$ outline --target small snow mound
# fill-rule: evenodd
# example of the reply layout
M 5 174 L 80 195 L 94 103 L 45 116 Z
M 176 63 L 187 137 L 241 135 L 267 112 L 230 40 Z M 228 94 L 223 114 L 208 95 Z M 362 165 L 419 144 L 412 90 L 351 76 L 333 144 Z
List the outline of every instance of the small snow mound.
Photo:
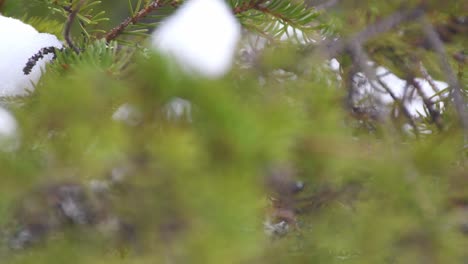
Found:
M 332 71 L 339 72 L 340 67 L 340 63 L 339 62 L 336 58 L 332 58 L 329 62 L 329 65 Z
M 159 28 L 153 33 L 152 41 L 155 48 L 162 52 L 174 57 L 178 64 L 188 71 L 198 73 L 207 77 L 215 78 L 223 75 L 229 70 L 233 62 L 234 53 L 241 34 L 240 26 L 229 7 L 224 0 L 188 0 L 171 16 L 163 22 Z
M 2 27 L 0 27 L 0 34 L 3 36 L 8 36 L 9 34 L 9 38 L 2 38 L 2 42 L 6 41 L 21 38 L 19 37 L 24 36 L 28 35 L 31 36 L 36 34 L 39 33 L 36 29 L 29 25 L 24 23 L 21 21 L 17 19 L 3 16 L 0 14 L 0 25 L 2 25 Z M 21 34 L 17 33 L 21 32 Z
M 16 120 L 12 114 L 4 108 L 0 107 L 0 151 L 10 151 L 14 150 L 18 147 L 19 143 L 17 135 L 18 125 Z
M 407 85 L 406 81 L 400 78 L 391 72 L 387 69 L 381 66 L 377 67 L 377 75 L 382 75 L 381 79 L 383 83 L 385 83 L 395 96 L 401 100 L 406 96 L 405 105 L 409 113 L 413 116 L 417 116 L 421 115 L 425 116 L 424 103 L 422 97 L 416 93 L 413 96 L 409 90 L 405 89 Z M 432 87 L 430 83 L 426 80 L 421 78 L 416 78 L 415 80 L 420 86 L 424 95 L 428 98 L 433 98 L 434 100 L 441 99 L 447 95 L 443 93 L 437 96 L 437 93 L 444 89 L 448 87 L 447 83 L 440 81 L 434 80 L 433 83 L 436 87 Z M 384 103 L 388 104 L 393 103 L 393 99 L 388 92 L 379 94 L 379 99 Z M 439 105 L 441 108 L 444 104 L 440 101 Z M 374 85 L 379 86 L 379 83 Z
M 9 137 L 15 135 L 17 128 L 17 123 L 14 117 L 5 109 L 0 107 L 0 137 Z
M 15 96 L 27 94 L 28 89 L 30 91 L 34 90 L 34 85 L 38 82 L 45 67 L 45 63 L 51 60 L 53 55 L 49 54 L 37 62 L 28 76 L 24 74 L 23 69 L 30 58 L 39 52 L 42 48 L 49 47 L 61 48 L 62 44 L 55 36 L 50 34 L 37 32 L 33 27 L 13 18 L 5 17 L 0 14 L 0 96 Z
M 192 122 L 192 105 L 190 101 L 177 97 L 172 99 L 166 104 L 165 108 L 166 116 L 168 120 L 179 120 L 184 119 L 188 121 L 188 122 Z
M 112 118 L 113 120 L 122 122 L 126 124 L 131 126 L 135 126 L 139 124 L 141 121 L 141 114 L 139 110 L 135 107 L 128 103 L 124 103 L 126 104 L 123 104 L 113 113 Z

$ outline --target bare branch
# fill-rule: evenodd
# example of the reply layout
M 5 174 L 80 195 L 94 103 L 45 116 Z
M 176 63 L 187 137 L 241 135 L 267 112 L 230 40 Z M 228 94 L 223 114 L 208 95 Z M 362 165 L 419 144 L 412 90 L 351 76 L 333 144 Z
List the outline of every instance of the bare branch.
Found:
M 468 140 L 468 113 L 467 113 L 461 86 L 456 76 L 449 63 L 447 55 L 445 51 L 444 46 L 439 36 L 432 25 L 428 22 L 426 18 L 420 20 L 422 25 L 428 41 L 432 47 L 438 55 L 442 70 L 447 78 L 447 82 L 449 83 L 454 104 L 455 108 L 460 120 L 460 122 L 465 132 L 465 141 Z
M 443 124 L 441 118 L 441 114 L 434 107 L 434 105 L 429 98 L 424 92 L 422 88 L 420 83 L 416 80 L 414 76 L 410 76 L 406 81 L 411 84 L 415 88 L 419 95 L 423 100 L 424 105 L 425 105 L 428 110 L 432 120 L 436 125 L 439 130 L 443 130 Z
M 373 81 L 377 81 L 388 93 L 397 104 L 407 119 L 409 123 L 412 127 L 416 136 L 419 136 L 419 131 L 414 121 L 412 116 L 404 104 L 404 101 L 399 99 L 393 92 L 377 75 L 375 71 L 371 69 L 367 62 L 371 60 L 363 49 L 360 43 L 356 41 L 351 43 L 347 46 L 347 50 L 351 53 L 353 60 L 359 67 L 365 75 L 369 80 L 370 85 L 374 86 Z
M 335 57 L 345 50 L 349 43 L 364 43 L 375 36 L 386 32 L 391 30 L 396 27 L 402 23 L 416 19 L 420 17 L 425 13 L 422 7 L 418 7 L 410 10 L 398 11 L 394 13 L 386 18 L 381 20 L 374 24 L 369 26 L 349 39 L 347 40 L 336 41 L 332 43 L 326 43 L 320 50 L 325 49 L 325 54 L 328 54 L 328 57 L 331 58 Z
M 433 79 L 430 75 L 427 70 L 424 66 L 424 65 L 420 60 L 419 65 L 419 69 L 422 75 L 427 82 L 428 82 L 432 89 L 436 94 L 440 92 L 440 91 L 435 83 Z

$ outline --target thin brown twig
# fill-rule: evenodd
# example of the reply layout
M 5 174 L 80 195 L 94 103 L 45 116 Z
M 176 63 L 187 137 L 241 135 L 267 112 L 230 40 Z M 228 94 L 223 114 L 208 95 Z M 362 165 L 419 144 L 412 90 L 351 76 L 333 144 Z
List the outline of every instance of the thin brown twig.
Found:
M 416 80 L 415 76 L 410 76 L 406 81 L 412 85 L 415 88 L 419 95 L 423 100 L 424 105 L 425 105 L 428 110 L 432 120 L 436 125 L 439 130 L 442 131 L 443 129 L 443 125 L 440 112 L 438 111 L 434 108 L 434 104 L 432 102 L 424 92 L 420 83 Z
M 69 13 L 65 26 L 64 33 L 64 37 L 66 42 L 69 47 L 73 49 L 76 53 L 80 53 L 80 49 L 73 43 L 71 36 L 71 29 L 74 21 L 80 9 L 85 2 L 87 0 L 81 0 L 73 10 L 70 6 L 70 9 L 66 9 Z
M 285 17 L 280 13 L 275 13 L 271 10 L 270 9 L 263 6 L 259 4 L 254 6 L 254 9 L 259 11 L 265 14 L 267 14 L 277 19 L 279 19 L 286 22 L 290 24 L 293 24 L 293 21 Z
M 390 31 L 404 22 L 411 21 L 422 16 L 424 13 L 424 7 L 417 7 L 412 9 L 403 11 L 398 11 L 394 13 L 386 18 L 381 20 L 376 23 L 369 26 L 363 30 L 356 34 L 348 40 L 343 40 L 335 41 L 332 43 L 329 42 L 324 44 L 323 47 L 318 49 L 318 52 L 323 53 L 323 49 L 329 58 L 335 57 L 344 51 L 349 43 L 364 43 L 370 39 L 380 34 Z
M 275 13 L 271 10 L 268 8 L 262 5 L 262 4 L 266 2 L 266 0 L 252 0 L 244 3 L 239 6 L 238 6 L 233 9 L 233 13 L 236 14 L 240 14 L 246 12 L 250 10 L 256 10 L 269 15 L 276 18 L 287 22 L 291 24 L 293 22 L 286 18 L 281 14 Z
M 358 73 L 358 69 L 353 64 L 350 68 L 345 70 L 344 75 L 347 78 L 344 78 L 343 83 L 344 87 L 347 88 L 347 93 L 345 98 L 344 99 L 345 107 L 349 110 L 347 111 L 352 111 L 355 105 L 354 102 L 355 88 L 353 84 L 354 76 Z
M 0 0 L 0 12 L 3 8 L 6 0 Z
M 419 70 L 423 77 L 429 84 L 434 92 L 436 94 L 440 92 L 440 91 L 437 86 L 433 79 L 429 74 L 428 70 L 427 70 L 421 60 L 419 63 Z
M 106 42 L 109 42 L 115 39 L 121 34 L 122 34 L 127 27 L 131 24 L 135 24 L 155 10 L 163 6 L 163 3 L 159 0 L 154 0 L 148 5 L 140 10 L 132 16 L 129 17 L 122 22 L 117 26 L 110 30 L 105 36 Z M 172 1 L 171 5 L 174 5 L 175 1 Z
M 254 9 L 258 9 L 262 3 L 266 2 L 266 0 L 250 0 L 252 1 L 245 2 L 242 4 L 234 8 L 233 11 L 234 14 L 240 14 L 248 11 Z
M 450 86 L 451 93 L 456 111 L 460 120 L 460 123 L 465 132 L 465 144 L 468 139 L 468 113 L 467 113 L 461 86 L 456 76 L 449 63 L 447 55 L 445 51 L 443 43 L 438 34 L 432 25 L 428 21 L 426 17 L 420 20 L 427 39 L 433 49 L 438 55 L 442 71 L 445 73 L 447 80 Z

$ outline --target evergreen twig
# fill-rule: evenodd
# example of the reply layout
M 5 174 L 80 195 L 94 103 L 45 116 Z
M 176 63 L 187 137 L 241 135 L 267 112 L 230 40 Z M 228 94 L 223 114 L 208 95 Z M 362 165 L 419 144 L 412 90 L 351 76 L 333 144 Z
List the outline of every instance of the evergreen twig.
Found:
M 109 42 L 115 39 L 121 34 L 122 34 L 127 27 L 131 24 L 135 24 L 136 23 L 148 15 L 155 10 L 163 6 L 163 5 L 162 1 L 158 0 L 154 0 L 148 5 L 133 15 L 129 17 L 122 22 L 117 26 L 111 29 L 105 36 L 106 42 Z
M 261 4 L 267 1 L 265 0 L 250 0 L 252 1 L 247 1 L 242 4 L 238 6 L 233 9 L 234 14 L 240 14 L 246 12 L 250 10 L 255 9 L 259 10 Z
M 73 43 L 71 36 L 71 29 L 75 19 L 80 9 L 85 2 L 85 0 L 81 0 L 73 10 L 70 6 L 70 9 L 66 9 L 69 13 L 65 26 L 64 35 L 65 40 L 68 46 L 73 49 L 76 53 L 80 53 L 80 49 Z

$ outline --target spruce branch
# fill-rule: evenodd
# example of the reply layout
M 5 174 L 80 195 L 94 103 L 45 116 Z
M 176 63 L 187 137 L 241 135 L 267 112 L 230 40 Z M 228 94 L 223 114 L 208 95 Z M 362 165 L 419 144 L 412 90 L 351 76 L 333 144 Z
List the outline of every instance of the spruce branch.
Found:
M 276 11 L 265 6 L 258 4 L 253 8 L 263 13 L 271 16 L 279 20 L 281 20 L 293 25 L 295 24 L 293 21 L 280 12 L 274 12 Z
M 106 42 L 109 42 L 115 39 L 121 34 L 124 32 L 127 27 L 131 24 L 135 24 L 139 21 L 147 16 L 152 12 L 157 9 L 163 6 L 164 4 L 162 1 L 158 0 L 154 0 L 148 5 L 143 8 L 131 16 L 127 18 L 117 26 L 111 29 L 105 36 Z M 178 4 L 178 2 L 176 1 L 171 1 L 170 4 L 174 6 Z
M 257 9 L 258 10 L 261 4 L 267 1 L 265 0 L 250 0 L 252 1 L 247 1 L 242 4 L 238 6 L 233 9 L 234 14 L 240 14 L 248 11 L 253 9 Z
M 306 15 L 311 13 L 306 6 L 302 4 L 298 5 L 294 5 L 290 3 L 284 3 L 278 0 L 269 2 L 265 0 L 251 0 L 244 3 L 238 6 L 233 9 L 234 14 L 240 14 L 251 10 L 255 10 L 272 17 L 278 20 L 281 20 L 292 26 L 304 26 L 302 25 L 296 25 L 298 20 Z M 306 10 L 308 12 L 302 12 Z
M 249 1 L 243 1 L 233 7 L 233 13 L 240 19 L 242 24 L 247 28 L 252 29 L 262 35 L 270 35 L 274 37 L 281 37 L 287 35 L 293 34 L 299 42 L 307 41 L 310 40 L 309 33 L 313 30 L 317 29 L 317 23 L 313 23 L 319 14 L 316 10 L 309 8 L 302 2 L 292 2 L 280 0 L 272 0 L 268 1 L 264 0 L 251 0 Z M 300 32 L 299 34 L 296 30 Z

